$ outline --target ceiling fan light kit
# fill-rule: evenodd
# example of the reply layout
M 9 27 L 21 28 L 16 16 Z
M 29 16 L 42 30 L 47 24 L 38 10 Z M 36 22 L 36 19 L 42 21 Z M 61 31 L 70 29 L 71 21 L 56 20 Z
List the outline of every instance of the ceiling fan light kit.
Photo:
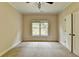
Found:
M 37 4 L 38 6 L 39 11 L 41 8 L 41 2 L 37 2 L 39 3 Z M 52 4 L 55 2 L 46 2 L 44 3 Z M 25 2 L 28 3 L 32 3 L 30 2 Z

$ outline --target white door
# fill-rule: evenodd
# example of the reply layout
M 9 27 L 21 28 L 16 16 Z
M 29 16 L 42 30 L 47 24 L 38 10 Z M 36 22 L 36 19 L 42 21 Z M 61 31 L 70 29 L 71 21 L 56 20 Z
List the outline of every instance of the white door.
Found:
M 71 17 L 72 19 L 71 14 L 67 15 L 65 18 L 65 23 L 66 21 L 65 26 L 66 26 L 65 29 L 65 41 L 66 39 L 65 43 L 66 47 L 71 51 L 72 50 L 71 46 L 72 48 L 72 42 L 71 44 L 72 40 L 72 34 L 71 36 L 72 32 L 71 28 L 72 30 L 72 24 L 71 26 L 72 22 L 72 21 Z
M 77 55 L 79 56 L 79 11 L 75 12 L 73 14 L 73 33 L 76 35 L 74 36 L 73 37 L 73 52 Z

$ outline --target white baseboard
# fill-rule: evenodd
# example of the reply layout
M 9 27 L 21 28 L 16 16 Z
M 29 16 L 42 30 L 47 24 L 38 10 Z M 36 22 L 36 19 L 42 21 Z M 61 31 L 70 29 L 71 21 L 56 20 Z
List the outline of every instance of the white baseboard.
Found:
M 21 43 L 20 41 L 18 42 L 7 49 L 1 53 L 0 54 L 0 58 L 2 56 L 10 50 L 17 46 L 17 45 Z

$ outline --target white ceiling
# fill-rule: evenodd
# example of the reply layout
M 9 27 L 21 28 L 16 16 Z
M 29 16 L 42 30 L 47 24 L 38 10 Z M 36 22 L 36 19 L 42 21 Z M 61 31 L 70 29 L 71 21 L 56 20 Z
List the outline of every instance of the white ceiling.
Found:
M 50 4 L 43 2 L 40 4 L 42 5 L 40 10 L 38 9 L 38 5 L 37 4 L 39 3 L 33 2 L 29 3 L 21 2 L 9 2 L 9 4 L 13 6 L 15 9 L 16 7 L 16 10 L 20 12 L 25 14 L 26 13 L 58 13 L 64 10 L 67 6 L 71 4 L 70 2 L 55 2 L 52 4 Z

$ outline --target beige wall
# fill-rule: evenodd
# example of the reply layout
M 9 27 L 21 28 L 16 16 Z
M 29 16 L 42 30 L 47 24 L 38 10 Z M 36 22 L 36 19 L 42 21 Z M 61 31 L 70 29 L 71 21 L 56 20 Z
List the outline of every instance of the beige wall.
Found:
M 0 55 L 7 51 L 7 50 L 21 41 L 22 31 L 22 27 L 21 29 L 22 25 L 22 18 L 21 14 L 20 14 L 11 6 L 7 3 L 5 3 L 1 2 L 0 5 Z
M 66 8 L 63 12 L 59 14 L 59 39 L 62 44 L 65 45 L 64 38 L 64 18 L 68 15 L 74 12 L 79 10 L 79 3 L 78 2 L 74 2 L 76 3 L 73 3 Z
M 24 41 L 31 40 L 43 40 L 47 41 L 45 40 L 50 41 L 58 41 L 58 24 L 57 15 L 49 14 L 31 14 L 27 15 L 24 15 L 24 29 L 23 36 L 24 40 L 23 38 Z M 35 19 L 44 19 L 48 20 L 49 24 L 49 36 L 47 37 L 32 37 L 31 30 L 31 26 L 32 20 L 34 20 Z

